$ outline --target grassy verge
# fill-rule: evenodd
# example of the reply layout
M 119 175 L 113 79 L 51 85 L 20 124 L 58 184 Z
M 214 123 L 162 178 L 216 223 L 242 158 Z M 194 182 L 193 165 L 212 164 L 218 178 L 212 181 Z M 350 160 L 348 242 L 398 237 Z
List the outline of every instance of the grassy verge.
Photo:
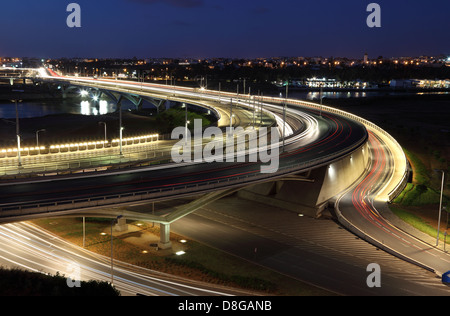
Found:
M 430 221 L 416 213 L 414 213 L 407 209 L 397 206 L 391 206 L 390 208 L 394 213 L 405 222 L 409 224 L 419 230 L 431 236 L 435 237 L 437 234 L 437 230 L 430 222 Z M 443 232 L 442 237 L 443 239 Z
M 426 234 L 436 238 L 437 234 L 438 208 L 440 201 L 440 192 L 431 187 L 431 177 L 430 172 L 420 158 L 416 154 L 411 151 L 404 149 L 413 170 L 414 177 L 412 183 L 408 183 L 406 187 L 400 195 L 394 200 L 394 204 L 390 206 L 392 212 L 405 222 Z M 447 229 L 447 213 L 443 212 L 441 218 L 440 235 L 440 239 L 444 241 L 444 235 L 443 231 Z M 450 199 L 444 195 L 443 198 L 443 206 L 447 205 Z
M 405 148 L 403 148 L 404 151 L 414 171 L 414 177 L 413 182 L 421 184 L 426 185 L 428 186 L 430 182 L 430 178 L 428 174 L 428 171 L 425 165 L 419 157 L 411 151 Z
M 405 206 L 421 206 L 435 204 L 439 204 L 440 200 L 440 193 L 422 184 L 415 184 L 409 183 L 402 193 L 395 199 L 394 198 L 394 203 L 399 204 Z M 443 198 L 443 203 L 444 205 L 448 204 L 449 199 L 445 195 Z
M 133 222 L 128 224 L 135 229 L 114 238 L 114 249 L 115 259 L 146 268 L 199 281 L 249 290 L 268 295 L 295 296 L 322 296 L 335 295 L 329 292 L 290 278 L 283 275 L 191 240 L 181 246 L 186 253 L 182 256 L 174 255 L 174 250 L 168 251 L 156 251 L 149 247 L 149 242 L 140 243 L 135 241 L 144 240 L 150 236 L 159 237 L 159 227 L 151 224 Z M 86 222 L 86 249 L 105 256 L 110 256 L 110 221 L 98 218 L 88 218 Z M 34 223 L 81 247 L 83 240 L 82 220 L 78 218 L 68 218 L 66 219 L 45 219 L 33 221 Z M 171 233 L 171 239 L 175 249 L 181 247 L 178 241 L 184 238 Z

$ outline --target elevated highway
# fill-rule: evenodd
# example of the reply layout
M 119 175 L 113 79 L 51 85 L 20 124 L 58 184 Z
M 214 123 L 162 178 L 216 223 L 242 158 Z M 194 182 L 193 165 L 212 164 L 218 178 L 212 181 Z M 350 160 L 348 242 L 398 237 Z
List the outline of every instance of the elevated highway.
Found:
M 329 168 L 332 164 L 363 150 L 368 136 L 365 127 L 360 123 L 336 114 L 322 112 L 319 116 L 315 109 L 289 105 L 286 110 L 286 120 L 290 124 L 285 126 L 282 118 L 283 110 L 276 104 L 284 100 L 262 99 L 263 111 L 274 117 L 277 122 L 280 133 L 286 131 L 286 140 L 276 145 L 285 150 L 280 154 L 278 171 L 267 175 L 260 172 L 262 163 L 189 163 L 133 168 L 123 170 L 30 179 L 3 182 L 0 200 L 0 220 L 5 222 L 44 216 L 58 216 L 72 214 L 90 214 L 94 211 L 99 212 L 106 207 L 148 203 L 157 200 L 221 191 L 231 190 L 284 178 L 294 179 L 290 176 L 320 168 Z M 255 105 L 250 96 L 236 96 L 221 92 L 201 91 L 186 88 L 95 79 L 56 77 L 52 76 L 43 79 L 80 85 L 84 84 L 117 91 L 150 94 L 158 93 L 160 98 L 175 98 L 180 101 L 189 102 L 197 102 L 215 109 L 228 107 L 231 103 L 253 109 Z M 312 207 L 322 204 L 345 187 L 335 186 L 335 193 L 328 189 L 321 201 L 314 201 Z M 365 169 L 366 163 L 362 162 L 360 173 L 354 172 L 344 182 L 353 183 Z M 330 172 L 317 181 L 323 183 L 327 177 L 336 181 L 337 177 Z M 151 214 L 146 214 L 148 221 L 169 222 L 164 218 L 155 219 Z M 360 158 L 368 160 L 368 156 Z M 141 220 L 143 215 L 139 214 Z
M 400 230 L 383 218 L 382 209 L 405 187 L 408 176 L 407 160 L 400 146 L 389 134 L 370 122 L 346 112 L 315 104 L 296 100 L 288 100 L 287 117 L 293 132 L 286 139 L 285 149 L 280 156 L 280 168 L 275 174 L 260 174 L 260 163 L 222 163 L 208 164 L 198 163 L 130 169 L 122 171 L 29 180 L 2 184 L 0 215 L 2 223 L 38 217 L 77 215 L 94 215 L 111 216 L 124 215 L 130 218 L 145 219 L 167 225 L 206 204 L 245 187 L 283 181 L 313 182 L 319 179 L 320 185 L 314 197 L 304 197 L 314 202 L 310 204 L 317 208 L 330 202 L 334 203 L 337 218 L 342 225 L 365 240 L 403 259 L 414 263 L 439 275 L 450 268 L 448 255 Z M 158 91 L 168 97 L 176 97 L 182 100 L 226 104 L 234 98 L 236 102 L 252 107 L 252 97 L 213 91 L 196 91 L 186 88 L 105 80 L 66 78 L 50 78 L 50 80 L 73 80 L 106 89 L 114 86 L 142 92 L 146 90 Z M 172 213 L 164 214 L 138 213 L 127 210 L 126 205 L 137 205 L 170 198 L 201 195 L 201 198 Z M 264 97 L 259 100 L 264 106 L 264 110 L 272 113 L 281 127 L 284 123 L 282 109 L 286 99 Z M 302 125 L 315 125 L 312 129 L 305 128 L 300 131 L 293 123 L 300 116 Z M 315 123 L 305 121 L 305 114 Z M 160 236 L 163 242 L 167 242 L 167 236 Z

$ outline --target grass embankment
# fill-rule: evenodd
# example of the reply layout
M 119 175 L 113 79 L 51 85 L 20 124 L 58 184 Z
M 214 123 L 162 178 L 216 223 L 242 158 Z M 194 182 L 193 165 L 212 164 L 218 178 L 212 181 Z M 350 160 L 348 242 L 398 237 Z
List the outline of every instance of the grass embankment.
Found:
M 271 270 L 262 267 L 191 240 L 182 244 L 178 242 L 183 238 L 172 233 L 171 238 L 173 245 L 173 250 L 157 250 L 149 245 L 159 239 L 159 227 L 148 223 L 138 222 L 133 222 L 129 224 L 130 231 L 119 235 L 114 233 L 114 249 L 115 259 L 146 268 L 203 282 L 244 289 L 267 295 L 302 296 L 320 296 L 333 294 L 277 273 Z M 110 219 L 90 218 L 86 220 L 86 249 L 105 256 L 110 257 Z M 83 232 L 81 218 L 68 218 L 66 219 L 45 219 L 34 221 L 34 223 L 77 245 L 82 246 Z M 174 252 L 178 250 L 186 251 L 184 255 L 178 257 Z
M 407 223 L 419 230 L 433 237 L 437 236 L 437 228 L 439 212 L 438 206 L 440 202 L 440 192 L 430 187 L 431 177 L 430 172 L 420 158 L 411 151 L 404 149 L 414 173 L 413 183 L 408 183 L 406 187 L 403 191 L 393 202 L 391 209 L 397 216 Z M 440 237 L 444 241 L 444 230 L 448 229 L 448 215 L 444 211 L 441 216 Z M 443 206 L 447 205 L 450 199 L 444 195 L 443 198 Z

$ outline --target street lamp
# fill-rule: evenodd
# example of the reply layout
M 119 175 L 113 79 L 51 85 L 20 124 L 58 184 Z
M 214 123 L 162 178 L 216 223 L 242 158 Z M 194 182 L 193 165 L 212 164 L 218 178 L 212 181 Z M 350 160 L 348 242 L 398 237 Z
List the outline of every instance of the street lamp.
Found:
M 120 156 L 123 156 L 123 143 L 122 145 L 123 139 L 123 133 L 124 127 L 120 127 Z
M 111 222 L 111 283 L 112 285 L 114 280 L 113 267 L 113 225 L 118 222 L 118 220 L 122 218 L 123 216 L 121 215 L 119 216 L 118 216 L 114 219 Z
M 185 142 L 186 146 L 188 142 L 188 126 L 190 123 L 190 121 L 186 120 L 185 127 Z
M 36 147 L 39 148 L 39 133 L 42 132 L 46 132 L 46 129 L 43 129 L 36 131 Z
M 283 152 L 285 151 L 285 147 L 286 129 L 286 111 L 288 96 L 288 84 L 286 84 L 286 96 L 285 101 L 283 107 Z M 282 93 L 280 93 L 280 98 L 282 98 Z
M 234 134 L 232 132 L 232 127 L 233 119 L 235 116 L 235 114 L 232 114 L 230 118 L 230 135 Z
M 185 138 L 185 144 L 187 145 L 188 128 L 188 126 L 190 123 L 190 121 L 188 121 L 188 107 L 185 102 L 184 104 L 183 102 L 182 107 L 183 108 L 184 106 L 185 110 L 185 136 L 184 134 Z
M 123 148 L 122 144 L 123 134 L 123 129 L 124 129 L 122 125 L 122 109 L 120 103 L 119 106 L 119 126 L 120 144 L 120 156 L 123 156 Z
M 438 220 L 437 237 L 436 246 L 438 246 L 439 242 L 440 226 L 441 216 L 443 208 L 442 209 L 443 197 L 444 184 L 445 178 L 445 174 L 444 170 L 434 170 L 436 171 L 440 171 L 442 174 L 441 187 L 440 198 L 439 213 Z
M 18 107 L 18 103 L 22 102 L 22 100 L 18 100 L 16 99 L 12 101 L 15 103 L 16 119 L 16 133 L 17 143 L 18 161 L 18 166 L 19 168 L 22 167 L 21 156 L 21 140 L 20 133 L 19 120 Z
M 232 123 L 234 115 L 233 112 L 233 100 L 231 97 L 230 108 L 230 123 L 229 136 L 233 135 L 232 134 Z
M 102 125 L 103 123 L 104 127 L 105 142 L 106 145 L 107 137 L 107 126 L 105 122 L 99 122 L 99 125 Z
M 321 86 L 320 93 L 320 117 L 322 117 L 323 100 L 323 86 Z

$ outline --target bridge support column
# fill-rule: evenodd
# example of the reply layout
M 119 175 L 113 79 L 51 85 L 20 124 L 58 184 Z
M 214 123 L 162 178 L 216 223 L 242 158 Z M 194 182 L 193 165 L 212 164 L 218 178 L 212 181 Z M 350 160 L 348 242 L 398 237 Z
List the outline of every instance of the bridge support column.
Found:
M 65 99 L 67 98 L 66 88 L 65 86 L 61 86 L 61 89 L 60 87 L 62 94 L 62 98 Z
M 162 223 L 160 225 L 160 240 L 158 244 L 158 247 L 161 249 L 168 249 L 172 248 L 172 244 L 170 240 L 170 224 L 166 224 Z
M 114 230 L 117 232 L 123 232 L 128 231 L 128 225 L 126 223 L 126 219 L 122 217 L 123 218 L 121 218 L 117 220 L 117 224 L 115 225 Z

